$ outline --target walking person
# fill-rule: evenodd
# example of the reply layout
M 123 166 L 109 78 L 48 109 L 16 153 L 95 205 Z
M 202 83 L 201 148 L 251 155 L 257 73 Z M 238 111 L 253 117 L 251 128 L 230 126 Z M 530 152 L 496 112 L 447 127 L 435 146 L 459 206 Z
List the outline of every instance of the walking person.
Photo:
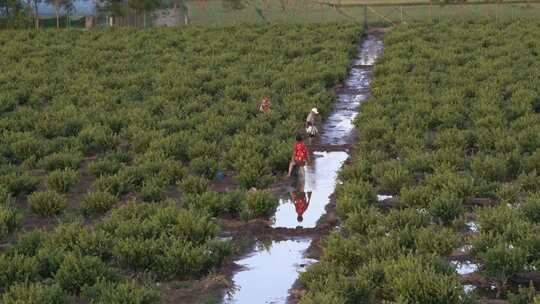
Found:
M 308 135 L 309 139 L 309 144 L 311 144 L 312 138 L 318 135 L 318 130 L 316 126 L 316 117 L 319 113 L 317 108 L 312 108 L 306 119 L 306 134 Z
M 309 153 L 307 147 L 304 142 L 303 137 L 300 133 L 296 137 L 296 141 L 294 146 L 292 155 L 287 176 L 290 177 L 292 174 L 294 168 L 296 168 L 297 174 L 297 179 L 298 179 L 297 183 L 303 185 L 305 181 L 305 166 L 308 161 L 309 163 Z

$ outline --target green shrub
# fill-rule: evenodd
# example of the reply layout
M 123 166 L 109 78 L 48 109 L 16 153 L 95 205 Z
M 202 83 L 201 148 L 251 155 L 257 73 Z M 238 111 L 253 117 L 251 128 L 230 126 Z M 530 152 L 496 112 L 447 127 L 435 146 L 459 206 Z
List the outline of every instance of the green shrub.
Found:
M 73 186 L 78 182 L 79 178 L 78 172 L 72 169 L 67 168 L 62 170 L 56 170 L 50 173 L 47 179 L 47 182 L 50 189 L 56 191 L 60 193 L 68 193 L 72 186 Z
M 393 300 L 400 303 L 462 303 L 464 297 L 464 293 L 459 278 L 455 275 L 449 275 L 438 271 L 431 266 L 427 265 L 418 258 L 410 256 L 403 256 L 397 260 L 389 262 L 384 271 L 386 283 L 385 288 Z
M 7 236 L 18 228 L 20 219 L 16 210 L 11 204 L 0 204 L 0 240 L 3 240 Z
M 40 266 L 37 259 L 33 257 L 29 257 L 17 254 L 12 256 L 2 254 L 0 257 L 0 288 L 7 288 L 13 284 L 25 282 L 33 282 L 40 279 Z
M 64 259 L 58 271 L 55 276 L 55 280 L 63 289 L 71 292 L 80 291 L 85 286 L 91 286 L 95 284 L 99 278 L 111 279 L 115 276 L 111 271 L 111 269 L 98 258 L 91 256 L 79 256 L 71 254 L 68 254 Z
M 96 284 L 92 286 L 88 286 L 84 287 L 81 294 L 82 298 L 92 303 L 127 304 L 154 304 L 161 303 L 161 295 L 156 289 L 140 286 L 134 281 L 130 281 L 118 283 L 109 282 L 105 280 L 98 279 Z
M 37 214 L 43 216 L 52 216 L 57 215 L 64 211 L 67 206 L 67 201 L 64 196 L 53 191 L 45 191 L 43 192 L 35 192 L 28 196 L 28 201 L 30 205 L 32 211 Z
M 10 192 L 15 196 L 22 194 L 27 194 L 32 192 L 36 190 L 39 184 L 39 177 L 32 176 L 25 174 L 8 174 L 10 175 L 0 176 L 0 184 L 4 184 L 7 188 L 9 192 Z
M 333 291 L 329 291 L 325 292 L 321 291 L 315 292 L 310 292 L 302 297 L 299 303 L 302 304 L 347 304 L 347 299 Z
M 107 192 L 97 191 L 95 192 L 88 193 L 81 199 L 81 209 L 84 215 L 87 216 L 91 215 L 102 214 L 106 212 L 111 209 L 114 205 L 118 203 L 119 199 L 115 196 Z
M 38 250 L 42 244 L 45 237 L 45 233 L 41 230 L 37 229 L 30 231 L 19 236 L 18 240 L 16 242 L 11 248 L 14 254 L 24 255 L 25 256 L 32 256 L 36 255 Z
M 16 284 L 7 289 L 2 296 L 2 303 L 7 304 L 40 304 L 44 303 L 55 304 L 60 304 L 69 303 L 69 298 L 61 288 L 57 285 L 48 285 L 41 283 L 29 283 L 25 282 L 25 283 Z
M 185 178 L 180 182 L 180 187 L 182 191 L 186 194 L 201 194 L 208 190 L 208 180 L 205 179 L 200 177 L 193 176 L 189 176 Z
M 78 137 L 82 144 L 85 148 L 86 152 L 99 152 L 104 151 L 111 148 L 115 145 L 113 131 L 107 126 L 97 124 L 85 127 L 79 134 Z
M 19 225 L 19 216 L 15 207 L 14 206 L 14 200 L 6 187 L 0 186 L 0 240 L 2 240 L 9 234 L 15 230 Z
M 463 214 L 464 210 L 463 203 L 460 199 L 453 194 L 447 191 L 443 191 L 439 196 L 435 198 L 429 206 L 429 211 L 431 215 L 437 218 L 444 223 L 448 224 Z
M 250 219 L 260 217 L 267 217 L 273 214 L 279 203 L 277 199 L 271 193 L 264 191 L 257 191 L 248 193 L 245 198 L 244 205 L 241 211 L 241 217 L 244 219 Z
M 159 178 L 154 177 L 144 181 L 142 186 L 138 193 L 142 200 L 146 202 L 155 202 L 164 200 L 166 197 L 166 182 Z
M 531 195 L 524 201 L 522 207 L 521 205 L 521 209 L 526 218 L 535 223 L 540 223 L 540 194 L 536 193 Z
M 361 209 L 377 202 L 377 198 L 376 193 L 373 187 L 370 183 L 363 181 L 355 181 L 351 182 L 345 182 L 337 188 L 337 210 L 339 217 L 346 218 L 348 213 L 359 212 Z
M 95 161 L 88 165 L 88 168 L 89 172 L 96 176 L 109 175 L 113 175 L 117 173 L 122 168 L 122 164 L 119 161 L 111 159 L 101 159 L 103 160 L 99 160 Z
M 59 152 L 51 154 L 47 156 L 40 160 L 39 164 L 44 170 L 51 171 L 68 168 L 76 170 L 78 169 L 83 160 L 83 155 L 77 152 L 65 151 L 67 152 Z
M 511 276 L 523 271 L 526 264 L 527 252 L 521 248 L 512 246 L 508 244 L 499 243 L 479 255 L 482 261 L 482 266 L 481 271 L 488 276 L 496 280 L 497 284 L 498 292 L 505 290 L 508 280 Z
M 193 173 L 209 179 L 213 179 L 218 169 L 218 165 L 217 161 L 207 157 L 199 157 L 192 159 L 190 162 L 190 169 Z
M 132 184 L 132 180 L 119 174 L 108 176 L 104 175 L 97 178 L 94 182 L 92 186 L 96 192 L 106 192 L 116 196 L 119 196 L 127 193 L 132 190 L 133 186 Z
M 499 187 L 496 192 L 496 196 L 499 200 L 502 203 L 513 204 L 517 203 L 520 197 L 520 190 L 521 192 L 520 186 L 514 183 L 504 183 L 499 185 Z
M 248 189 L 254 187 L 260 189 L 266 188 L 273 180 L 271 173 L 271 169 L 268 165 L 266 161 L 260 155 L 256 155 L 251 158 L 247 159 L 239 160 L 235 166 L 236 172 L 235 178 L 240 184 L 243 188 Z
M 373 168 L 373 175 L 376 181 L 381 192 L 386 193 L 390 193 L 395 194 L 399 193 L 402 187 L 405 187 L 411 184 L 413 180 L 413 176 L 408 170 L 400 161 L 396 160 L 392 160 L 376 164 Z
M 450 229 L 433 225 L 433 226 L 428 227 L 420 229 L 417 233 L 416 244 L 417 249 L 420 253 L 429 254 L 434 254 L 440 256 L 448 255 L 456 248 L 459 242 L 460 238 L 455 232 Z
M 236 191 L 225 193 L 219 193 L 212 191 L 208 191 L 198 195 L 189 194 L 184 197 L 184 203 L 191 208 L 199 210 L 204 210 L 213 216 L 226 215 L 237 215 L 243 207 L 246 196 L 242 191 Z

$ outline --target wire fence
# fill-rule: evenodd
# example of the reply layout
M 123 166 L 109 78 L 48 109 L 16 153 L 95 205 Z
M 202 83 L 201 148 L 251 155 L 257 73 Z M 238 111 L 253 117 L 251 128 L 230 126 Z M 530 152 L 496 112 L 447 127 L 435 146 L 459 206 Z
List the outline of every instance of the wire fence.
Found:
M 426 2 L 417 2 L 422 0 L 411 0 L 407 2 L 399 3 L 392 0 L 366 0 L 369 2 L 320 2 L 316 0 L 258 0 L 247 2 L 230 2 L 235 0 L 193 0 L 178 2 L 151 12 L 144 13 L 129 11 L 121 16 L 115 16 L 104 13 L 82 16 L 62 16 L 59 20 L 60 27 L 82 28 L 131 27 L 143 28 L 161 26 L 180 26 L 187 25 L 210 26 L 229 26 L 243 24 L 284 23 L 316 23 L 339 22 L 354 22 L 366 26 L 390 26 L 402 23 L 424 22 L 482 20 L 497 21 L 505 21 L 529 19 L 538 20 L 540 16 L 540 1 L 488 2 L 467 2 L 444 4 L 438 4 Z M 39 26 L 47 28 L 57 26 L 56 18 L 50 17 L 40 18 Z M 0 28 L 2 23 L 0 17 Z

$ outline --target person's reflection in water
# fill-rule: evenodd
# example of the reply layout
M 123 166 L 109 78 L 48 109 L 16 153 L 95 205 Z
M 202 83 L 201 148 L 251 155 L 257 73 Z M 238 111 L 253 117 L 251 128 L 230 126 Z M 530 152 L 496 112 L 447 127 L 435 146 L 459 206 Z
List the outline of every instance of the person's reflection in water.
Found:
M 297 215 L 297 221 L 302 223 L 303 219 L 303 215 L 304 213 L 307 209 L 310 203 L 311 196 L 311 192 L 297 191 L 295 191 L 290 193 L 294 204 Z

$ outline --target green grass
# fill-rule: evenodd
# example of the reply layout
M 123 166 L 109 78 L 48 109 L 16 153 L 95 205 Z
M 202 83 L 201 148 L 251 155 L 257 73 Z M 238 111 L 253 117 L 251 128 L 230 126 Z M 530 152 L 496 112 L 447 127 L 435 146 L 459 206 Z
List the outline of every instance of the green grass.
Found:
M 190 23 L 197 25 L 226 26 L 247 23 L 319 23 L 353 21 L 364 24 L 364 7 L 360 5 L 356 6 L 348 6 L 337 9 L 308 1 L 298 1 L 292 2 L 284 8 L 279 1 L 269 0 L 267 6 L 261 1 L 251 2 L 240 10 L 227 9 L 221 1 L 207 1 L 204 7 L 200 2 L 194 1 L 188 2 L 190 9 Z M 496 4 L 468 5 L 432 5 L 430 14 L 430 5 L 387 5 L 394 3 L 408 3 L 415 4 L 428 2 L 424 0 L 411 0 L 407 1 L 395 0 L 367 0 L 360 3 L 368 3 L 370 7 L 367 12 L 367 21 L 370 26 L 387 26 L 393 23 L 408 22 L 421 22 L 455 20 L 496 20 L 504 21 L 520 19 L 532 19 L 540 17 L 540 3 L 525 4 L 509 3 L 499 5 L 498 10 Z M 341 5 L 360 4 L 358 0 L 341 1 Z

